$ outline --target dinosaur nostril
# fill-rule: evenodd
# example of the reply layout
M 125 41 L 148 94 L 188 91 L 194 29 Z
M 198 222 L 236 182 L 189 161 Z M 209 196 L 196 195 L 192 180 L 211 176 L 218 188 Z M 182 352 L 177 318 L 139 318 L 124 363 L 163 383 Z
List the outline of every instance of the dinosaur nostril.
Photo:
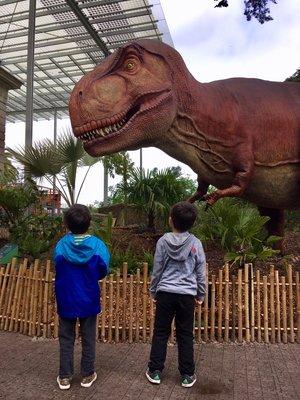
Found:
M 82 97 L 82 93 L 83 95 L 82 91 L 79 91 L 79 96 Z

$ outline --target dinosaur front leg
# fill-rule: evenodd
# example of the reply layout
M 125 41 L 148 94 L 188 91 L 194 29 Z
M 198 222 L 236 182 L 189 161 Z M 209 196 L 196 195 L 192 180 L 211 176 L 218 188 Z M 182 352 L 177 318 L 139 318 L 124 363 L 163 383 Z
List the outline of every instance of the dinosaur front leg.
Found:
M 197 190 L 194 194 L 194 195 L 190 197 L 187 201 L 188 201 L 191 203 L 193 203 L 198 200 L 201 200 L 203 197 L 207 192 L 209 186 L 210 185 L 198 176 L 197 180 L 198 184 Z
M 284 252 L 284 222 L 285 224 L 284 210 L 280 209 L 276 209 L 263 207 L 258 207 L 258 208 L 260 215 L 264 216 L 268 216 L 270 219 L 266 224 L 266 228 L 268 232 L 269 236 L 273 235 L 281 237 L 282 239 L 278 241 L 273 245 L 274 249 L 279 250 L 282 255 Z
M 225 197 L 238 197 L 242 196 L 247 187 L 252 175 L 254 165 L 252 155 L 250 152 L 243 152 L 241 147 L 239 153 L 243 155 L 241 158 L 236 157 L 233 167 L 235 174 L 232 184 L 230 187 L 223 189 L 219 189 L 209 194 L 206 194 L 203 198 L 209 205 L 213 205 L 218 199 Z

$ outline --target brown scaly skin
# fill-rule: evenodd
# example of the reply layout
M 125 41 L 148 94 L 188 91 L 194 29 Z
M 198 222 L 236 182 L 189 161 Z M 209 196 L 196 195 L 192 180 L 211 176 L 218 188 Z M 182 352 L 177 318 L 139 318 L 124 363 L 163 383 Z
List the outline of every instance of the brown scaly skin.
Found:
M 142 147 L 155 146 L 180 161 L 189 165 L 198 175 L 198 190 L 190 201 L 202 199 L 211 205 L 220 198 L 230 196 L 245 197 L 272 215 L 272 209 L 281 210 L 300 206 L 300 84 L 290 82 L 272 82 L 255 79 L 237 78 L 223 80 L 202 84 L 195 80 L 186 67 L 179 53 L 169 46 L 155 40 L 141 40 L 124 46 L 108 57 L 76 84 L 71 96 L 69 106 L 72 125 L 75 136 L 83 140 L 86 151 L 93 156 L 100 156 L 126 150 L 134 150 Z M 214 193 L 206 194 L 209 183 L 218 188 Z

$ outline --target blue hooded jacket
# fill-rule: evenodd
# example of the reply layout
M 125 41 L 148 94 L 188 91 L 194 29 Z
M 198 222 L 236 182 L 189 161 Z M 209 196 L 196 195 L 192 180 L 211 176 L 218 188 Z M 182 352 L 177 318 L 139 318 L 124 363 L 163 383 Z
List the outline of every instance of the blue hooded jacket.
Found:
M 56 245 L 54 256 L 55 267 L 56 269 L 55 286 L 58 314 L 64 318 L 83 318 L 97 314 L 101 311 L 100 304 L 100 290 L 98 281 L 107 275 L 110 256 L 109 252 L 105 244 L 99 239 L 94 236 L 87 235 L 82 237 L 68 233 Z

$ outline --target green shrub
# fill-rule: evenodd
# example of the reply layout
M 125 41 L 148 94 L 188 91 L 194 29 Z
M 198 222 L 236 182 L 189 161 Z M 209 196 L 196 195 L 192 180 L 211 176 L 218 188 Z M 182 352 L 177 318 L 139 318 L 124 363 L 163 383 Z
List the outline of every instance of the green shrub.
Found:
M 207 209 L 205 204 L 200 204 L 198 218 L 195 226 L 193 230 L 194 234 L 204 241 L 217 241 L 225 252 L 224 260 L 241 265 L 247 262 L 253 262 L 257 259 L 264 260 L 279 253 L 272 249 L 271 245 L 280 238 L 272 236 L 268 238 L 264 225 L 270 219 L 259 215 L 258 210 L 251 205 L 243 201 L 230 198 L 225 198 L 218 201 L 214 206 Z
M 63 235 L 62 222 L 62 217 L 58 216 L 53 216 L 45 214 L 39 215 L 31 215 L 16 223 L 11 228 L 11 240 L 19 246 L 19 250 L 22 255 L 34 258 L 39 258 L 41 254 L 50 250 L 59 238 L 62 233 Z

